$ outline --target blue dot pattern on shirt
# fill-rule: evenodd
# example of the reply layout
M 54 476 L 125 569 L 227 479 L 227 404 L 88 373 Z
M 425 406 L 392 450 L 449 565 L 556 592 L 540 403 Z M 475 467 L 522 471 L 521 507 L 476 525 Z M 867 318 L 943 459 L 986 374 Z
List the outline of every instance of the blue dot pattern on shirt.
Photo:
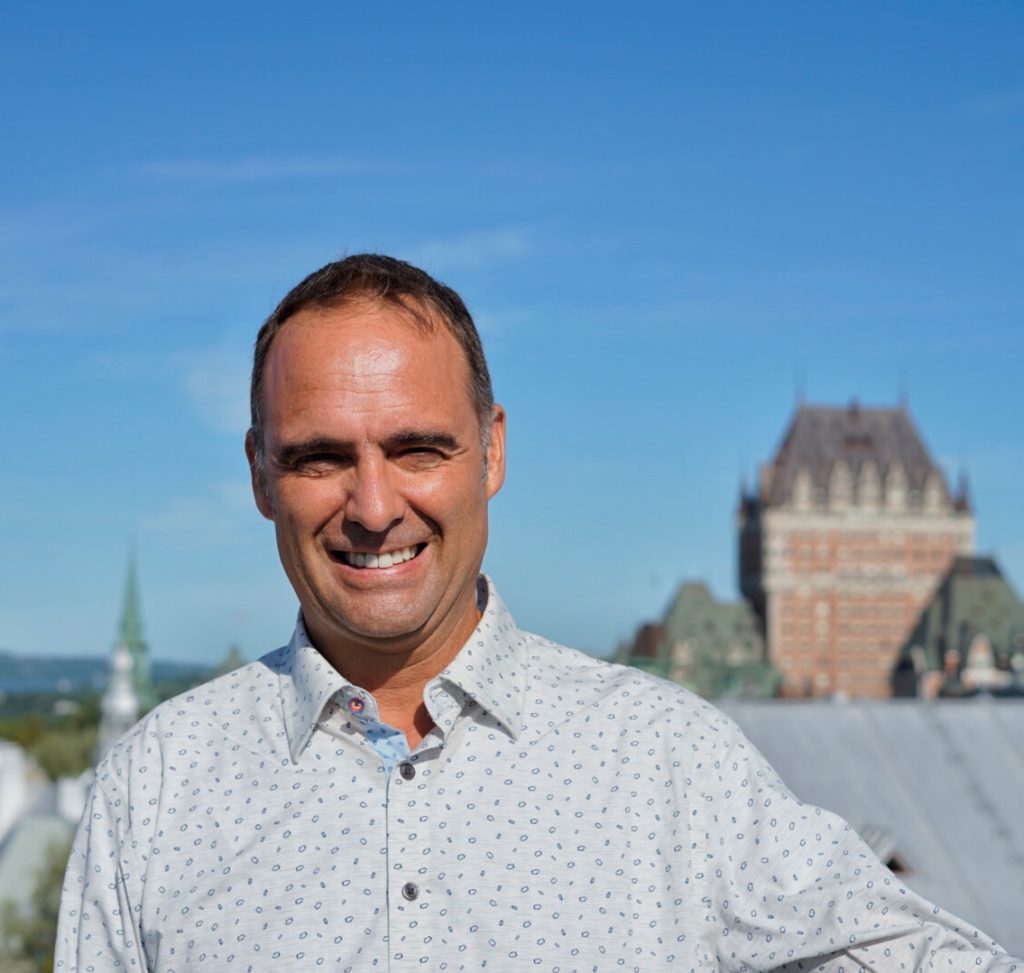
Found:
M 406 971 L 803 970 L 1015 970 L 1017 965 L 981 934 L 904 888 L 839 817 L 795 801 L 763 759 L 723 714 L 677 686 L 567 650 L 517 629 L 492 587 L 481 623 L 452 665 L 426 687 L 424 701 L 436 725 L 406 761 L 384 760 L 363 729 L 381 722 L 372 696 L 347 682 L 313 649 L 300 622 L 288 647 L 157 708 L 113 748 L 100 765 L 67 872 L 58 937 L 58 970 L 148 969 L 152 971 L 306 969 Z

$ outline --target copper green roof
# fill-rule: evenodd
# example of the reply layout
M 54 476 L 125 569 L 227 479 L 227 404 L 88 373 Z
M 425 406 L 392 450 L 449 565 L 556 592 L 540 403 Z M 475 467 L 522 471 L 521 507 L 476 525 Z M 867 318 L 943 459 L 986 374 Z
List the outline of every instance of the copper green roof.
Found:
M 767 662 L 759 621 L 747 602 L 722 602 L 715 599 L 705 584 L 697 581 L 682 584 L 659 624 L 641 626 L 632 644 L 619 654 L 619 660 L 664 677 L 676 679 L 689 688 L 709 698 L 731 693 L 759 696 L 774 696 L 778 681 L 777 675 Z
M 155 706 L 156 701 L 151 678 L 151 666 L 147 644 L 143 635 L 143 628 L 138 593 L 136 563 L 134 557 L 129 559 L 125 583 L 121 618 L 117 639 L 117 644 L 126 646 L 133 659 L 132 680 L 141 714 Z
M 1003 575 L 993 558 L 960 556 L 954 559 L 949 571 L 922 611 L 917 623 L 900 651 L 900 660 L 908 659 L 916 646 L 923 651 L 924 669 L 929 670 L 942 669 L 946 652 L 954 651 L 963 662 L 973 638 L 983 634 L 991 645 L 996 664 L 1001 668 L 1008 667 L 1013 656 L 1024 652 L 1024 605 Z
M 141 616 L 138 600 L 135 559 L 129 561 L 124 591 L 122 615 L 118 638 L 119 643 L 124 645 L 134 652 L 135 647 L 144 645 Z

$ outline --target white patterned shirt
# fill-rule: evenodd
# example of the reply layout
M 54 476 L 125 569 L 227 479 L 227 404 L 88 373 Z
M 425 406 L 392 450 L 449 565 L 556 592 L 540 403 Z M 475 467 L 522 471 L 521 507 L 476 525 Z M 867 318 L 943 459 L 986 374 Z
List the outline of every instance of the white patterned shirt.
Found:
M 678 686 L 582 654 L 518 630 L 492 586 L 480 624 L 453 663 L 426 686 L 424 700 L 435 725 L 410 756 L 388 770 L 360 727 L 378 716 L 372 696 L 342 678 L 311 645 L 300 620 L 287 647 L 158 707 L 107 753 L 98 770 L 66 876 L 57 949 L 58 970 L 244 971 L 515 971 L 806 970 L 1024 970 L 984 936 L 905 888 L 840 818 L 794 799 L 754 747 L 721 712 Z

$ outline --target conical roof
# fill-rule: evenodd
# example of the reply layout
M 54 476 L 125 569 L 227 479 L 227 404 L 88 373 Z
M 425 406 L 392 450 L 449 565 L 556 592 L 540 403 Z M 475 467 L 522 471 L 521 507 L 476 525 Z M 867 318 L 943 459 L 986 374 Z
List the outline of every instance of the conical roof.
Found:
M 141 614 L 139 607 L 135 557 L 130 557 L 128 564 L 123 600 L 123 607 L 118 638 L 118 642 L 132 650 L 135 646 L 144 644 Z
M 139 707 L 142 712 L 148 711 L 156 702 L 151 676 L 151 666 L 148 647 L 144 637 L 138 591 L 136 558 L 130 555 L 128 562 L 125 583 L 121 618 L 115 645 L 125 647 L 132 659 L 132 680 Z

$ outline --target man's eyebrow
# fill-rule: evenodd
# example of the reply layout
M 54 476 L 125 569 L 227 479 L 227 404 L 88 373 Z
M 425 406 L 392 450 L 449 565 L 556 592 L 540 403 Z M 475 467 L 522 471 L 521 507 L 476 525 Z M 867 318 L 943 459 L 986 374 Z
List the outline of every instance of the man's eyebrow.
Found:
M 407 429 L 399 432 L 387 438 L 384 444 L 389 448 L 396 448 L 418 446 L 435 447 L 442 450 L 455 451 L 461 447 L 461 442 L 451 433 L 435 430 L 427 430 Z
M 274 459 L 279 465 L 290 466 L 303 457 L 318 453 L 328 453 L 351 454 L 357 447 L 352 441 L 335 439 L 328 437 L 314 437 L 306 440 L 282 444 L 274 453 Z M 462 446 L 460 440 L 450 433 L 436 430 L 405 429 L 398 432 L 384 440 L 382 445 L 387 449 L 395 449 L 419 446 L 435 448 L 456 453 Z

